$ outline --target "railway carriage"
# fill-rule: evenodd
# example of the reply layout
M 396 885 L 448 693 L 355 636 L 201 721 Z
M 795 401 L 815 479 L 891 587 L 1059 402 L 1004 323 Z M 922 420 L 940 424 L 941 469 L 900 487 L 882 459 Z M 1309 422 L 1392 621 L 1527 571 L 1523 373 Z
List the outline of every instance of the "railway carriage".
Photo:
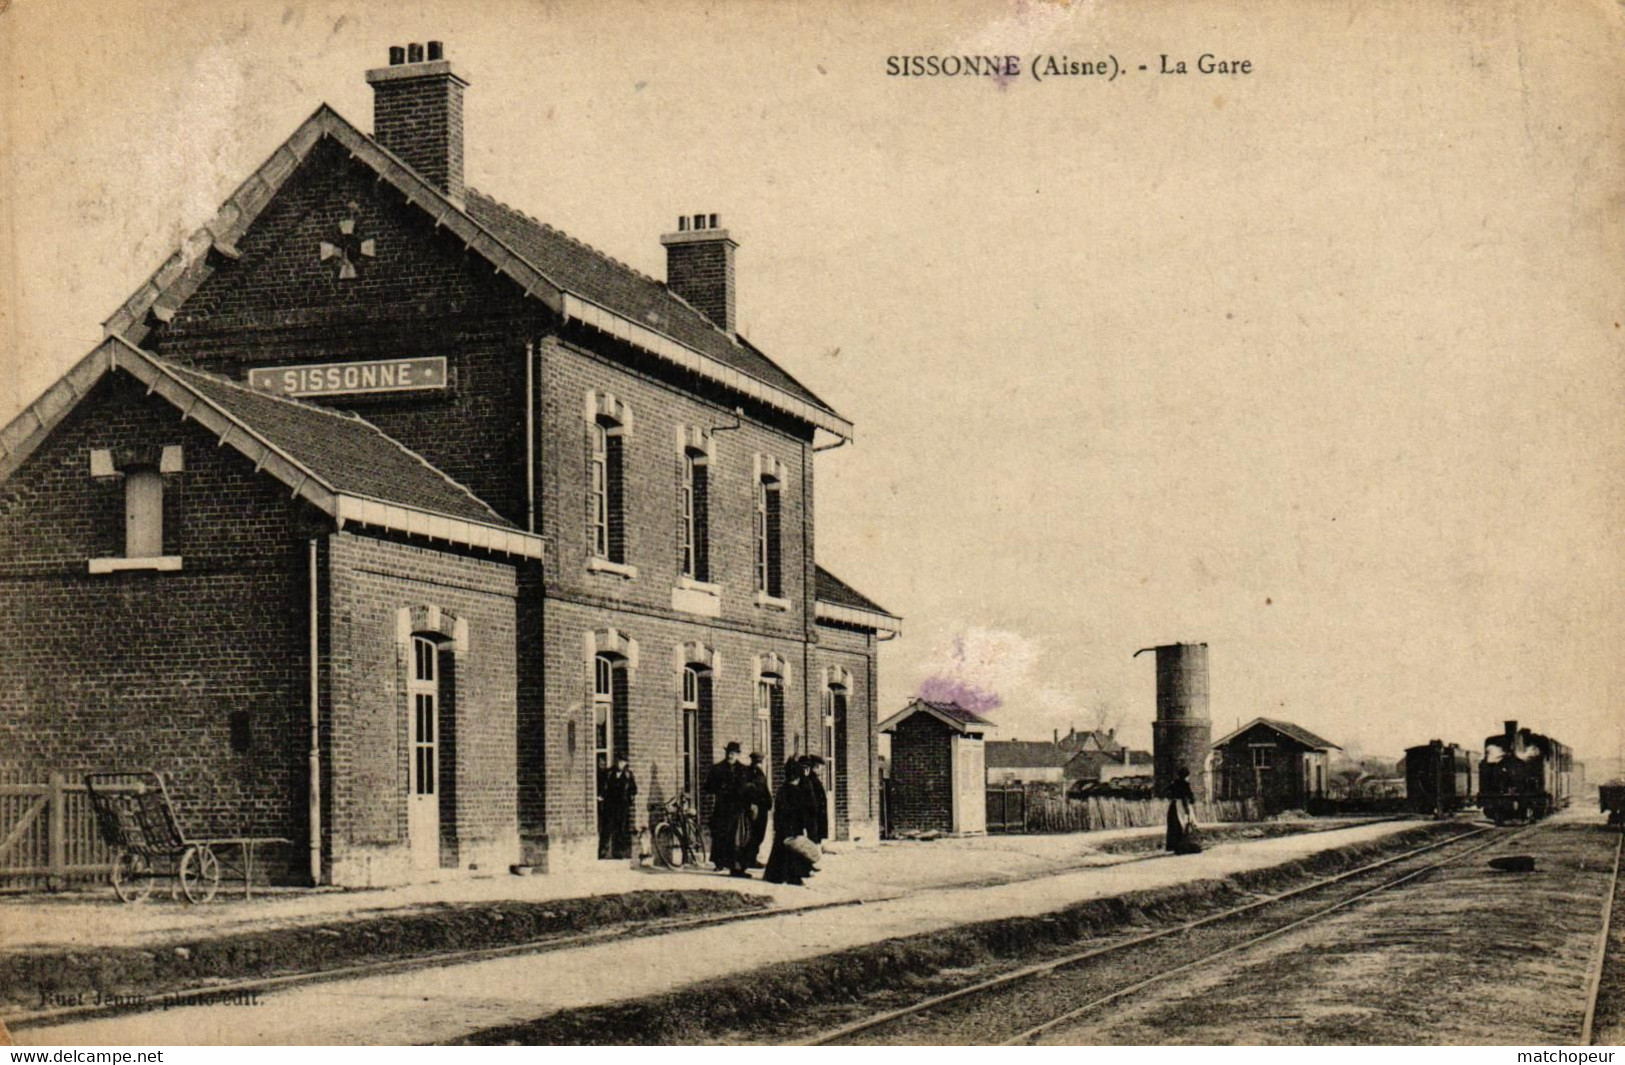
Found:
M 1485 814 L 1497 823 L 1537 820 L 1568 805 L 1572 794 L 1572 754 L 1570 748 L 1550 737 L 1519 728 L 1516 721 L 1506 721 L 1503 733 L 1487 737 L 1480 772 L 1479 803 Z
M 1616 779 L 1599 786 L 1599 803 L 1601 812 L 1607 815 L 1607 824 L 1614 826 L 1625 826 L 1625 780 Z
M 1420 813 L 1446 813 L 1459 810 L 1474 804 L 1479 774 L 1479 755 L 1453 743 L 1448 744 L 1436 739 L 1427 744 L 1407 748 L 1404 764 L 1407 802 L 1411 809 Z

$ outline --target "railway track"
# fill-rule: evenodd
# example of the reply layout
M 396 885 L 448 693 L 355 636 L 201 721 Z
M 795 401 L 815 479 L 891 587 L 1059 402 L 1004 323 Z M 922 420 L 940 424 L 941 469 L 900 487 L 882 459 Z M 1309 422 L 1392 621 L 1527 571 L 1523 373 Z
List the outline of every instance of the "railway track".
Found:
M 1427 845 L 1275 895 L 1178 925 L 1028 966 L 902 1007 L 891 1009 L 822 1032 L 804 1042 L 809 1045 L 931 1041 L 919 1035 L 922 1025 L 929 1032 L 932 1020 L 984 997 L 1000 999 L 992 1024 L 1009 1017 L 1010 1025 L 990 1032 L 985 1012 L 978 1020 L 973 1041 L 1017 1045 L 1033 1041 L 1111 1003 L 1221 958 L 1238 954 L 1487 849 L 1522 838 L 1541 826 L 1509 831 L 1487 827 Z M 1024 991 L 1057 978 L 1077 983 L 1079 994 L 1059 996 L 1052 990 L 1030 996 L 1039 1001 L 1030 1008 L 1019 1001 Z M 1256 919 L 1274 917 L 1274 923 L 1260 934 L 1241 927 Z M 1341 885 L 1355 888 L 1329 903 L 1315 900 Z M 1448 848 L 1448 856 L 1408 869 L 1416 860 Z M 1361 882 L 1398 867 L 1404 870 L 1369 887 Z M 1069 1006 L 1058 1013 L 1042 999 L 1064 997 Z M 1173 944 L 1165 959 L 1147 957 Z
M 1611 875 L 1603 905 L 1601 924 L 1587 976 L 1586 1003 L 1579 1042 L 1583 1045 L 1592 1045 L 1597 1036 L 1596 1025 L 1598 1006 L 1609 952 L 1613 913 L 1619 890 L 1619 876 L 1622 852 L 1625 852 L 1625 832 L 1621 832 L 1616 843 Z

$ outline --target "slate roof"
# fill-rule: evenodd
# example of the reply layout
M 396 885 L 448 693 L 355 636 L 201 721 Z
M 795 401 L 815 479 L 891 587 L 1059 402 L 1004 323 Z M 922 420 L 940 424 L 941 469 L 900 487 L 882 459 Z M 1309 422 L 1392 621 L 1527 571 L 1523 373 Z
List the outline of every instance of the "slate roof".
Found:
M 963 707 L 955 702 L 942 702 L 915 698 L 901 710 L 879 724 L 880 731 L 889 731 L 903 720 L 917 712 L 926 712 L 961 732 L 975 731 L 980 732 L 995 728 L 995 723 Z
M 1341 749 L 1339 745 L 1324 739 L 1302 727 L 1290 722 L 1259 717 L 1218 740 L 1213 742 L 1212 746 L 1217 747 L 1224 745 L 1256 726 L 1261 724 L 1281 734 L 1307 748 L 1318 750 Z
M 666 335 L 763 382 L 833 413 L 827 404 L 742 337 L 730 337 L 701 313 L 662 284 L 588 245 L 474 189 L 467 190 L 465 212 L 559 286 Z
M 228 380 L 172 363 L 116 335 L 106 339 L 0 430 L 0 483 L 4 483 L 105 377 L 114 372 L 127 373 L 194 423 L 253 462 L 255 470 L 282 482 L 297 496 L 335 519 L 340 528 L 351 523 L 528 558 L 544 558 L 545 546 L 540 537 L 515 526 L 419 456 L 359 417 L 290 398 L 260 392 Z
M 955 702 L 943 702 L 920 699 L 916 702 L 932 709 L 942 715 L 968 725 L 991 725 L 993 722 L 966 708 Z
M 815 594 L 816 599 L 827 603 L 894 617 L 888 610 L 866 597 L 822 567 L 816 567 Z
M 1039 741 L 987 741 L 984 745 L 985 765 L 991 769 L 1063 768 L 1073 757 L 1073 752 L 1064 750 L 1051 743 Z
M 462 202 L 454 202 L 404 162 L 323 103 L 229 198 L 212 220 L 195 232 L 104 323 L 104 332 L 139 345 L 150 328 L 149 316 L 163 318 L 184 302 L 212 271 L 217 257 L 237 258 L 237 242 L 322 139 L 332 138 L 480 256 L 554 311 L 574 318 L 844 438 L 851 439 L 852 425 L 742 337 L 730 337 L 661 283 L 477 191 L 468 190 Z
M 339 491 L 470 521 L 510 528 L 514 527 L 467 489 L 429 464 L 426 460 L 358 416 L 256 390 L 149 354 L 149 358 Z

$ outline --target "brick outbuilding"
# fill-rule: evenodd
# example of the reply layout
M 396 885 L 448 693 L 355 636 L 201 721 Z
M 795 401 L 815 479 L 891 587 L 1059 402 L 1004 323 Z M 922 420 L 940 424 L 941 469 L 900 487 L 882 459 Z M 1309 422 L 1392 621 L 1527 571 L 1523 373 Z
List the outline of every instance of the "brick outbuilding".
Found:
M 895 832 L 945 832 L 959 834 L 979 834 L 987 830 L 986 790 L 988 783 L 984 741 L 997 733 L 992 722 L 956 703 L 916 699 L 880 724 L 880 730 L 891 735 L 891 829 Z
M 463 170 L 464 79 L 436 45 L 391 50 L 391 63 L 368 73 L 377 106 L 370 136 L 323 104 L 105 324 L 106 340 L 0 433 L 0 634 L 10 652 L 0 683 L 0 768 L 71 773 L 133 767 L 161 770 L 194 830 L 295 839 L 281 871 L 287 879 L 351 885 L 393 883 L 531 864 L 550 869 L 598 857 L 597 766 L 625 753 L 641 786 L 633 827 L 698 781 L 729 739 L 764 752 L 779 778 L 787 756 L 823 754 L 837 838 L 877 837 L 876 696 L 878 643 L 899 633 L 898 618 L 815 564 L 814 453 L 850 440 L 853 426 L 737 331 L 734 308 L 735 242 L 715 215 L 688 215 L 667 235 L 668 277 L 661 283 L 467 185 Z

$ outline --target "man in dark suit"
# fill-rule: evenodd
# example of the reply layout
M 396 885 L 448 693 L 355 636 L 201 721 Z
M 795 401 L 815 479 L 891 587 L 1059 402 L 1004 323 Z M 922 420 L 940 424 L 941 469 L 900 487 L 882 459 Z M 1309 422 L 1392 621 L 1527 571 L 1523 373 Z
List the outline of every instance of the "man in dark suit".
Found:
M 631 819 L 633 800 L 639 789 L 624 753 L 616 753 L 613 767 L 601 773 L 599 786 L 600 822 L 599 858 L 604 859 L 631 858 Z
M 746 852 L 751 830 L 748 805 L 744 795 L 748 769 L 739 762 L 740 743 L 731 741 L 725 747 L 724 760 L 714 764 L 707 773 L 704 789 L 714 802 L 710 820 L 712 856 L 716 870 L 727 869 L 732 876 L 745 877 L 748 858 Z
M 767 832 L 773 800 L 771 789 L 762 765 L 763 757 L 758 751 L 750 754 L 750 764 L 746 769 L 745 800 L 752 813 L 752 829 L 745 853 L 745 864 L 747 868 L 761 868 L 760 849 Z
M 812 812 L 812 822 L 808 828 L 808 836 L 815 843 L 821 844 L 830 836 L 829 811 L 827 793 L 821 775 L 825 760 L 817 754 L 807 754 L 802 759 L 811 793 L 811 798 L 815 808 Z

